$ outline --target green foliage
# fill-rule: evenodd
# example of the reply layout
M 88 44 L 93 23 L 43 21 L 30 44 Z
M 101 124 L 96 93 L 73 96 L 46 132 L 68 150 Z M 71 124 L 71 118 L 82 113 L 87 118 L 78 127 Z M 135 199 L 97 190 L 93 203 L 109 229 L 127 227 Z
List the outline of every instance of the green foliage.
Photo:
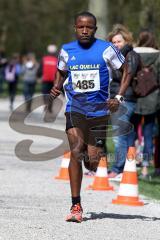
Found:
M 73 18 L 76 13 L 80 11 L 87 10 L 89 5 L 89 0 L 41 0 L 0 0 L 0 49 L 6 49 L 8 55 L 14 52 L 19 52 L 24 53 L 28 51 L 34 51 L 40 57 L 45 51 L 48 44 L 52 42 L 56 44 L 60 47 L 62 43 L 67 42 L 73 39 Z M 110 31 L 114 23 L 122 23 L 129 27 L 129 28 L 134 34 L 135 39 L 140 29 L 146 27 L 154 31 L 159 42 L 160 36 L 159 30 L 160 26 L 160 0 L 154 0 L 154 2 L 149 0 L 113 0 L 108 2 L 106 11 L 108 14 L 108 19 L 106 23 L 106 27 L 108 25 Z
M 155 199 L 160 200 L 160 176 L 154 176 L 154 167 L 150 166 L 149 168 L 149 172 L 150 178 L 146 180 L 139 180 L 139 190 L 140 194 L 142 194 L 148 197 Z M 138 171 L 139 173 L 140 175 L 140 171 Z
M 151 198 L 155 199 L 160 200 L 160 177 L 156 177 L 158 178 L 153 178 L 149 181 L 144 181 L 140 180 L 139 183 L 139 190 L 140 194 L 142 194 Z
M 87 9 L 87 1 L 81 1 L 65 0 L 61 1 L 57 0 L 26 0 L 0 0 L 0 10 L 1 8 L 0 17 L 0 40 L 1 48 L 6 48 L 8 55 L 12 52 L 19 52 L 24 53 L 28 51 L 33 51 L 40 55 L 44 53 L 46 46 L 50 43 L 54 43 L 60 46 L 64 42 L 69 41 L 72 37 L 72 27 L 71 22 L 75 13 L 79 11 Z
M 133 34 L 135 41 L 137 37 L 139 32 L 142 28 L 147 28 L 154 32 L 156 36 L 158 41 L 160 40 L 160 35 L 159 31 L 160 25 L 160 0 L 154 0 L 154 2 L 149 0 L 133 0 L 135 1 L 129 0 L 111 0 L 113 1 L 108 1 L 109 3 L 109 22 L 110 30 L 112 29 L 112 25 L 116 23 L 121 23 L 127 26 L 133 33 Z

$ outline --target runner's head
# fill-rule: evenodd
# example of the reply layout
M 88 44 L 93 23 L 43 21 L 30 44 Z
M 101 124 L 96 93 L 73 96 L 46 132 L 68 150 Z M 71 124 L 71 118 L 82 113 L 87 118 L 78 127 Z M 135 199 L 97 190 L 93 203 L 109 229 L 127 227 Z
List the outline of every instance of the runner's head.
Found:
M 91 13 L 89 12 L 81 12 L 75 16 L 75 26 L 76 37 L 79 42 L 79 43 L 85 47 L 86 45 L 86 47 L 91 45 L 95 38 L 95 33 L 97 29 L 96 23 L 97 23 L 96 17 Z

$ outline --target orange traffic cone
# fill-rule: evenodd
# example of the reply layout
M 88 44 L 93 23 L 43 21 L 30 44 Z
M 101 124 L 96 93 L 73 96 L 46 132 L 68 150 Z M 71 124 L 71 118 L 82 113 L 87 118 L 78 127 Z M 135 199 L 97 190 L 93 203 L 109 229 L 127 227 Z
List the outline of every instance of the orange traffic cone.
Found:
M 64 152 L 64 156 L 62 160 L 60 169 L 59 174 L 60 175 L 54 178 L 56 179 L 65 180 L 69 180 L 69 175 L 68 168 L 70 160 L 70 152 Z
M 144 204 L 143 202 L 139 200 L 138 193 L 138 180 L 136 168 L 136 159 L 135 161 L 136 152 L 135 147 L 129 147 L 125 165 L 123 174 L 119 189 L 119 192 L 117 198 L 118 199 L 112 200 L 113 205 L 114 204 L 121 204 L 135 206 L 143 206 Z
M 113 190 L 113 186 L 111 186 L 109 185 L 107 169 L 107 162 L 106 157 L 101 157 L 96 173 L 96 174 L 94 178 L 93 184 L 88 186 L 87 189 L 87 190 L 91 189 L 89 190 Z

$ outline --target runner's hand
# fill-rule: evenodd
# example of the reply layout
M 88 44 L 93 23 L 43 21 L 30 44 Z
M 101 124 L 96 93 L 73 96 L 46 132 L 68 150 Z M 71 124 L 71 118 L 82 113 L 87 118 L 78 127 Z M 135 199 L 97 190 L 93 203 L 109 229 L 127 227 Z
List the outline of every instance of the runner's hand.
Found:
M 120 103 L 119 102 L 117 99 L 109 99 L 107 102 L 107 106 L 110 111 L 112 112 L 116 112 L 118 109 Z
M 44 110 L 47 111 L 48 111 L 49 108 L 50 110 L 50 105 L 51 107 L 53 100 L 62 92 L 60 91 L 55 87 L 53 86 L 51 90 L 49 95 L 48 102 L 45 107 Z
M 57 89 L 57 88 L 53 86 L 53 87 L 50 92 L 51 99 L 52 97 L 53 99 L 60 95 L 61 91 Z

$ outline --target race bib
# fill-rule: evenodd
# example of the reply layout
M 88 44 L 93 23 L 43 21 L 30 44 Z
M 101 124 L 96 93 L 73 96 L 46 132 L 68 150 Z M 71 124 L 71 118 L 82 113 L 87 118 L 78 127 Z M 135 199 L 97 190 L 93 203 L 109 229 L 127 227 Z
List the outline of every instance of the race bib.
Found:
M 84 71 L 71 71 L 72 83 L 73 88 L 75 92 L 87 92 L 96 91 L 100 90 L 100 82 L 99 71 L 97 70 L 86 70 Z

